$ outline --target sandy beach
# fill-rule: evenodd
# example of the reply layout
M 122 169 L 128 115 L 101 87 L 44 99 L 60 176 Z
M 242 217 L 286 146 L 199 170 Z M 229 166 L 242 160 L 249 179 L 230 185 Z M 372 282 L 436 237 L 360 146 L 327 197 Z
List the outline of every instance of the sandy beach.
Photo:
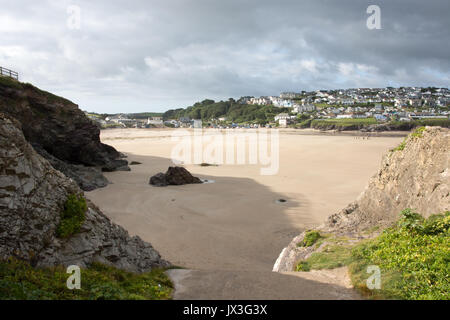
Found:
M 270 270 L 282 249 L 296 235 L 306 228 L 322 223 L 330 214 L 334 213 L 355 199 L 378 168 L 382 155 L 402 140 L 398 137 L 377 137 L 366 140 L 345 136 L 296 135 L 282 132 L 280 136 L 279 171 L 274 175 L 260 175 L 260 165 L 225 165 L 203 167 L 195 164 L 185 166 L 191 173 L 201 178 L 216 181 L 209 184 L 160 187 L 154 187 L 148 184 L 150 176 L 166 170 L 172 164 L 171 151 L 175 143 L 169 139 L 174 130 L 115 129 L 102 131 L 101 136 L 102 141 L 113 146 L 127 155 L 129 161 L 138 161 L 143 164 L 131 166 L 132 172 L 114 172 L 105 174 L 112 184 L 104 188 L 86 193 L 111 219 L 152 244 L 164 257 L 176 265 L 199 270 Z M 286 199 L 286 203 L 278 203 L 277 199 Z

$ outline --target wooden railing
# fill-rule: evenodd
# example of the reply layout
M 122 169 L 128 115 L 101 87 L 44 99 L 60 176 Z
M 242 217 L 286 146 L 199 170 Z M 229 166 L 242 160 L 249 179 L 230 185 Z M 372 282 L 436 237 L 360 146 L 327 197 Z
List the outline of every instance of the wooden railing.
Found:
M 0 75 L 3 76 L 7 76 L 17 80 L 19 79 L 18 73 L 9 69 L 1 67 L 0 68 Z

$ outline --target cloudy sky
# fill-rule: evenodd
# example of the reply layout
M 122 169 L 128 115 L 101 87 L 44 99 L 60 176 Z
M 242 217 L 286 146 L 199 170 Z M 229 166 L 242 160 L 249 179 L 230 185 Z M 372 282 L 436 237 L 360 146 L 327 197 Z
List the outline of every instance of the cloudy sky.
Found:
M 100 112 L 123 112 L 164 111 L 170 108 L 185 107 L 206 98 L 217 100 L 243 96 L 277 95 L 284 91 L 293 91 L 358 87 L 413 86 L 427 86 L 450 87 L 450 1 L 396 0 L 375 1 L 357 0 L 301 0 L 289 1 L 271 0 L 133 0 L 121 1 L 109 0 L 81 1 L 50 0 L 46 1 L 0 0 L 0 65 L 18 71 L 22 80 L 72 100 L 85 110 Z M 381 10 L 381 29 L 368 30 L 366 20 L 371 15 L 366 12 L 368 5 L 378 5 Z

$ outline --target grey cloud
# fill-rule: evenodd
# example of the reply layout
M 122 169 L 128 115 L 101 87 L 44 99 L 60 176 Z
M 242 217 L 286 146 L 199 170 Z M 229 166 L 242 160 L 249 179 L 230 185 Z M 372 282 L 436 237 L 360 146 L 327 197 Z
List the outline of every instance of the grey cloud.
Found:
M 71 1 L 2 1 L 0 15 L 0 64 L 18 70 L 24 80 L 68 97 L 85 109 L 101 112 L 164 110 L 168 108 L 186 106 L 204 98 L 223 99 L 245 95 L 278 94 L 283 91 L 364 86 L 410 85 L 431 85 L 448 87 L 450 71 L 450 23 L 448 17 L 450 2 L 444 1 L 393 0 L 367 1 L 332 0 L 288 1 L 245 0 L 101 1 L 75 0 Z M 366 25 L 366 8 L 371 4 L 377 4 L 381 7 L 382 30 L 367 30 Z M 66 27 L 68 5 L 78 5 L 81 9 L 81 30 L 71 30 Z

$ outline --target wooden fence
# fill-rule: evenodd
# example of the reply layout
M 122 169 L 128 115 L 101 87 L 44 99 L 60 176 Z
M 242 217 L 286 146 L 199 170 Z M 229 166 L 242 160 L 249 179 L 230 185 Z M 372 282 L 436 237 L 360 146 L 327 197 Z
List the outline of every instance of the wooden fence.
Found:
M 17 80 L 19 79 L 18 73 L 9 69 L 1 67 L 0 68 L 0 75 L 3 76 L 7 76 Z

